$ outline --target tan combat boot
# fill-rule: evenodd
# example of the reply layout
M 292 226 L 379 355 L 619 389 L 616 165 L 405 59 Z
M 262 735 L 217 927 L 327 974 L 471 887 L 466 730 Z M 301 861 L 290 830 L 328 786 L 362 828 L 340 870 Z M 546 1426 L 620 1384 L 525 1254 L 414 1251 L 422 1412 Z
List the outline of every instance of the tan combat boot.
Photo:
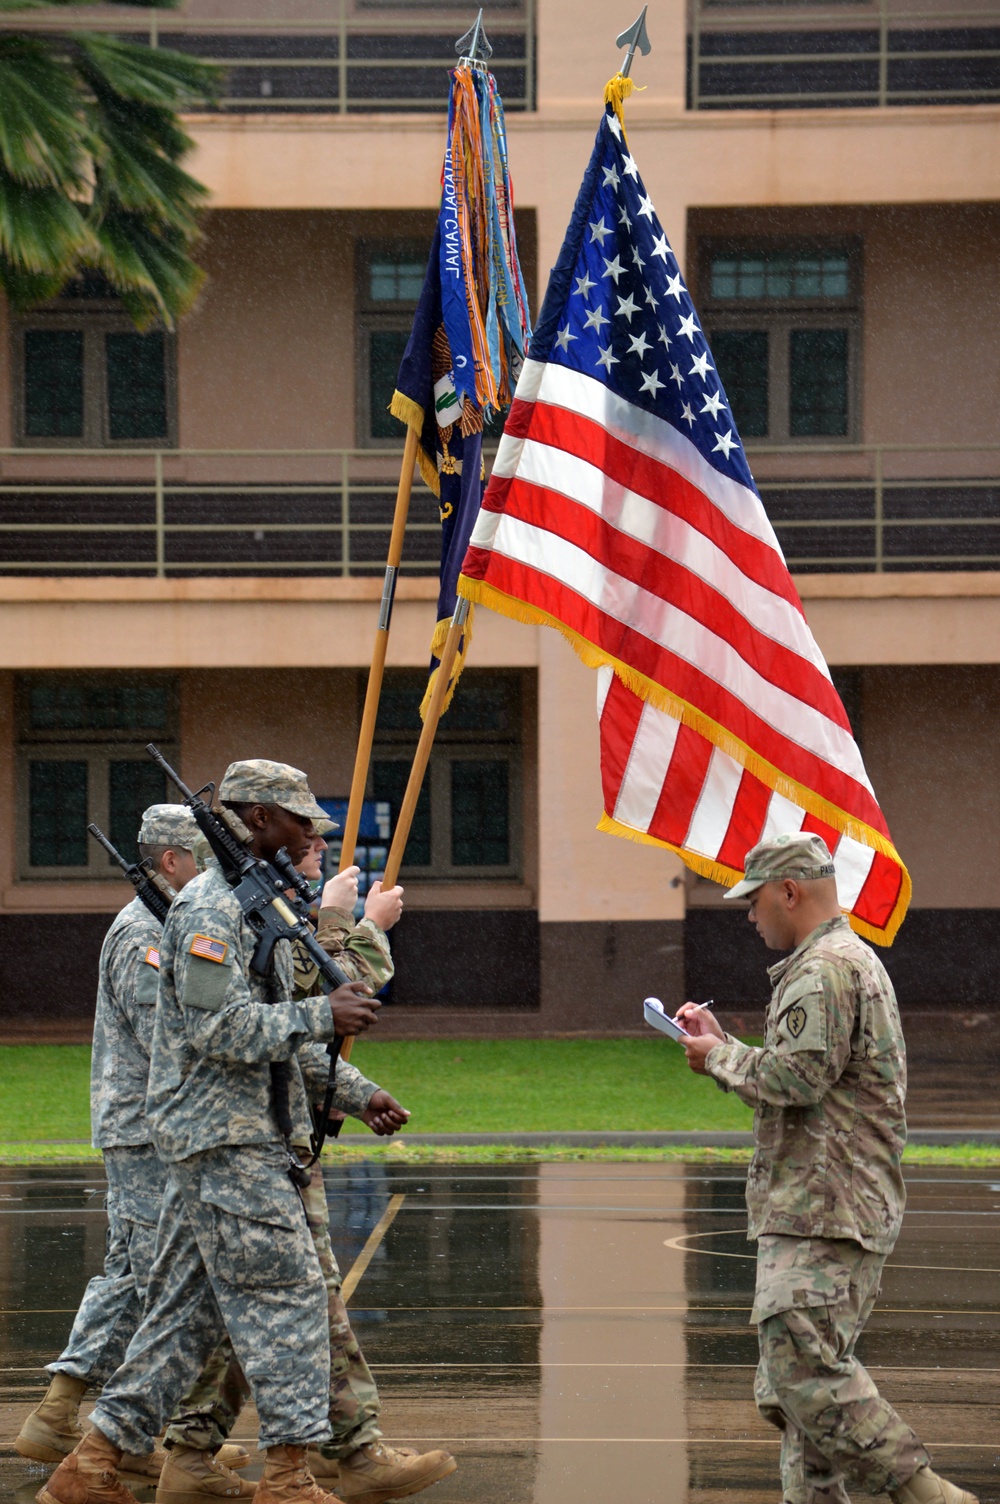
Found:
M 155 1485 L 160 1478 L 167 1455 L 164 1449 L 157 1448 L 147 1454 L 122 1454 L 118 1469 L 120 1474 L 129 1476 L 129 1481 L 138 1481 L 147 1486 Z
M 254 1497 L 257 1485 L 242 1479 L 210 1452 L 174 1446 L 169 1452 L 156 1490 L 156 1504 L 205 1504 L 205 1500 L 248 1500 Z
M 310 1445 L 307 1450 L 306 1464 L 311 1474 L 325 1489 L 335 1492 L 340 1478 L 340 1465 L 338 1460 L 325 1457 L 317 1445 Z
M 83 1437 L 78 1418 L 79 1405 L 87 1387 L 86 1382 L 58 1372 L 53 1378 L 42 1401 L 26 1418 L 14 1443 L 15 1450 L 24 1457 L 41 1462 L 59 1463 L 74 1450 Z
M 135 1497 L 118 1479 L 116 1471 L 122 1454 L 96 1427 L 86 1434 L 72 1453 L 63 1459 L 47 1483 L 36 1494 L 37 1504 L 137 1504 Z
M 339 1491 L 344 1504 L 386 1504 L 390 1501 L 410 1496 L 439 1481 L 456 1470 L 458 1464 L 448 1451 L 437 1450 L 422 1454 L 394 1449 L 381 1441 L 368 1443 L 340 1460 Z
M 930 1467 L 922 1467 L 899 1489 L 892 1492 L 890 1496 L 898 1504 L 980 1504 L 976 1496 L 934 1473 Z
M 284 1445 L 268 1448 L 263 1473 L 255 1497 L 255 1504 L 343 1504 L 342 1499 L 319 1486 L 307 1467 L 307 1446 Z
M 221 1463 L 224 1467 L 235 1470 L 245 1467 L 250 1463 L 250 1453 L 247 1448 L 235 1443 L 225 1443 L 214 1452 L 215 1461 Z

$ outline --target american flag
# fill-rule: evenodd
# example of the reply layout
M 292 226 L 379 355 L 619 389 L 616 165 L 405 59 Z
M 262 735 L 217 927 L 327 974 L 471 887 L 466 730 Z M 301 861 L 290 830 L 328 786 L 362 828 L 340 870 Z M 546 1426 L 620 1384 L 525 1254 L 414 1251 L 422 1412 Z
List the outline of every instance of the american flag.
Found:
M 222 964 L 225 960 L 228 949 L 227 943 L 215 938 L 201 934 L 195 934 L 189 947 L 189 951 L 193 955 Z
M 839 696 L 812 633 L 756 487 L 697 313 L 615 112 L 607 108 L 521 377 L 463 568 L 459 593 L 521 620 L 551 624 L 564 633 L 597 675 L 605 811 L 602 829 L 674 849 L 692 869 L 730 886 L 740 878 L 747 850 L 765 836 L 802 829 L 821 833 L 835 852 L 841 904 L 864 936 L 889 945 L 907 909 L 911 881 L 892 843 Z

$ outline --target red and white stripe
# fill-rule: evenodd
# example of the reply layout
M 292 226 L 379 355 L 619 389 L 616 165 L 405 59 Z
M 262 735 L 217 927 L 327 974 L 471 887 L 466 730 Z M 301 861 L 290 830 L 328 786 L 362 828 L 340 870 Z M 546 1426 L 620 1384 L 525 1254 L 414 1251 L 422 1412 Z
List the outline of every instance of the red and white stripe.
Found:
M 901 864 L 874 854 L 889 835 L 847 720 L 760 499 L 753 490 L 714 469 L 683 433 L 584 374 L 554 363 L 527 361 L 463 568 L 461 592 L 475 599 L 482 585 L 502 611 L 504 596 L 567 629 L 660 703 L 672 703 L 685 723 L 606 676 L 602 691 L 602 752 L 611 775 L 609 813 L 619 823 L 738 874 L 746 852 L 765 831 L 817 829 L 838 844 L 845 894 L 863 895 L 887 861 L 900 891 Z M 757 770 L 769 764 L 782 787 L 798 786 L 860 834 L 866 826 L 877 838 L 871 847 L 841 835 L 750 775 L 739 759 L 744 754 Z M 691 727 L 712 722 L 727 753 Z
M 803 830 L 821 835 L 834 854 L 840 905 L 873 930 L 885 930 L 901 898 L 902 872 L 898 862 L 817 819 L 798 804 L 771 789 L 703 736 L 632 692 L 608 666 L 598 670 L 598 709 L 601 732 L 601 765 L 605 812 L 616 824 L 738 876 L 747 851 L 759 841 L 783 833 Z

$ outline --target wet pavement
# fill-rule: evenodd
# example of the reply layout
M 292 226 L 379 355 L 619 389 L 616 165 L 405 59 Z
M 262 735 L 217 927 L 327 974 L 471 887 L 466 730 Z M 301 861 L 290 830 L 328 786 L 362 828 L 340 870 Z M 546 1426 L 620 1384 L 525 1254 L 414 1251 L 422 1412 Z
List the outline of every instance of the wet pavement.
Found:
M 327 1170 L 335 1247 L 346 1271 L 366 1246 L 371 1256 L 351 1300 L 352 1318 L 380 1384 L 387 1437 L 423 1448 L 446 1444 L 460 1460 L 460 1470 L 427 1495 L 436 1504 L 711 1504 L 734 1498 L 778 1504 L 777 1437 L 757 1419 L 751 1396 L 756 1341 L 748 1324 L 754 1259 L 745 1239 L 742 1170 L 720 1166 L 579 1164 L 473 1167 L 356 1166 Z M 940 1468 L 992 1502 L 1000 1492 L 1000 1171 L 912 1170 L 905 1228 L 885 1277 L 882 1299 L 860 1349 L 882 1389 L 930 1445 Z M 11 1169 L 0 1171 L 0 1504 L 29 1504 L 47 1470 L 17 1458 L 9 1445 L 26 1410 L 43 1392 L 41 1365 L 60 1351 L 86 1279 L 100 1267 L 104 1238 L 103 1182 L 95 1169 Z M 374 1252 L 369 1236 L 391 1206 L 397 1214 Z M 253 1440 L 254 1416 L 242 1415 L 235 1439 Z

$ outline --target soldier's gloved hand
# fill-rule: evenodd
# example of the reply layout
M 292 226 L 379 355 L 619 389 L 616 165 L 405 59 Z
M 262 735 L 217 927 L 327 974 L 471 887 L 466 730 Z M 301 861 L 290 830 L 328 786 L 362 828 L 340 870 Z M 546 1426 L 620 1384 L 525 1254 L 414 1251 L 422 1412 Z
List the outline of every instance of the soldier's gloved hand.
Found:
M 357 866 L 351 866 L 327 881 L 323 889 L 321 901 L 321 908 L 353 909 L 358 897 L 358 878 L 361 869 Z
M 381 1136 L 390 1136 L 405 1125 L 411 1114 L 388 1093 L 380 1088 L 374 1093 L 361 1117 L 374 1134 Z
M 344 984 L 331 993 L 329 997 L 336 1032 L 343 1036 L 353 1036 L 365 1032 L 376 1020 L 381 1004 L 372 996 L 369 984 L 361 980 Z
M 388 931 L 400 918 L 403 905 L 402 901 L 403 887 L 398 885 L 391 889 L 383 891 L 382 882 L 376 881 L 371 887 L 365 902 L 364 913 L 366 918 L 378 925 L 384 931 Z

